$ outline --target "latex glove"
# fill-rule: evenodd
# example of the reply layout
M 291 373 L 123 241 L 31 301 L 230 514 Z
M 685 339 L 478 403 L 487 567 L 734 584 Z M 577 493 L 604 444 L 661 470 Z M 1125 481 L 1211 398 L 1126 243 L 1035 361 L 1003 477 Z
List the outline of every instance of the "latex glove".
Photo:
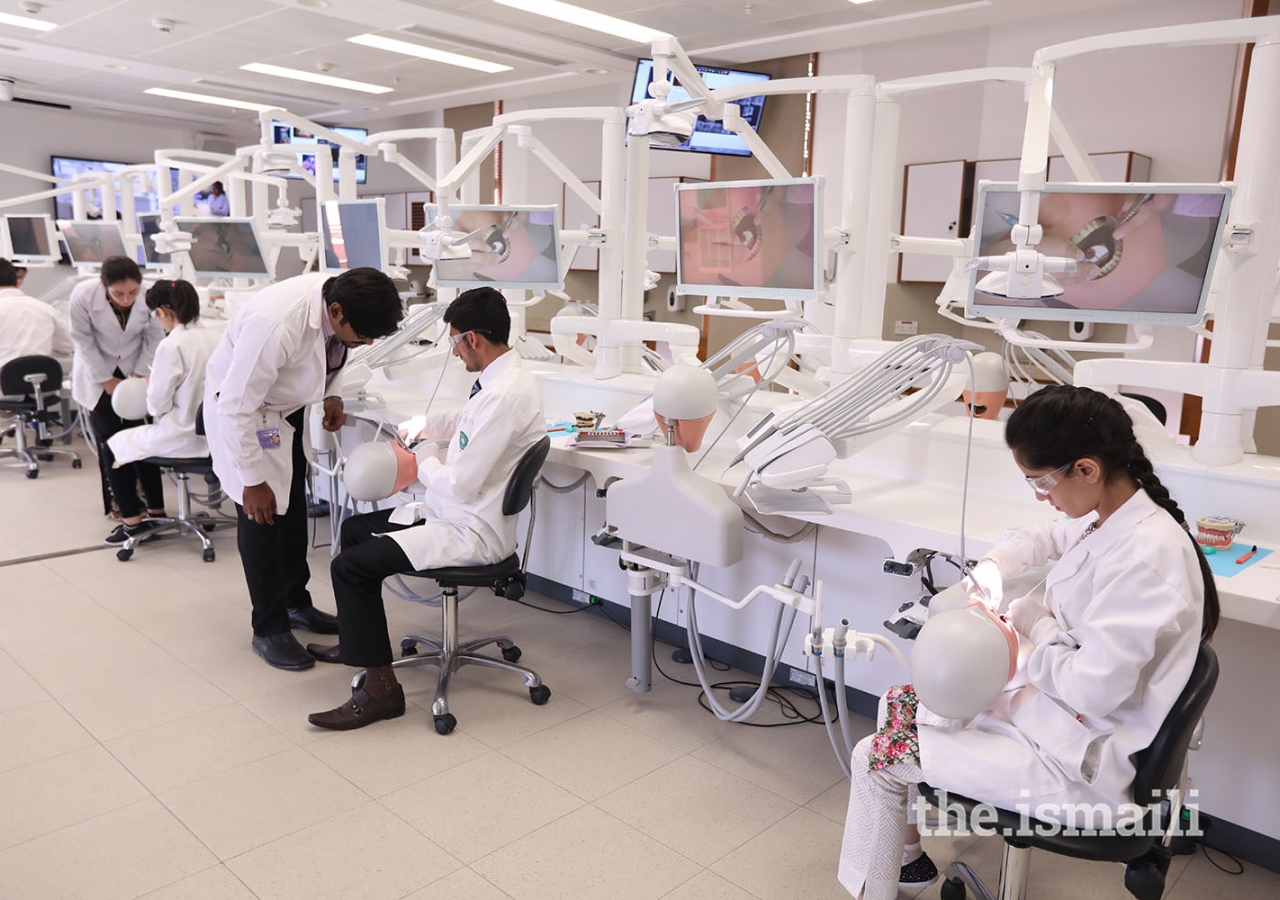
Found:
M 961 583 L 965 589 L 968 599 L 972 602 L 979 602 L 994 610 L 1001 605 L 1003 598 L 1003 580 L 995 560 L 983 559 L 975 565 Z
M 1015 600 L 1010 606 L 1007 618 L 1016 630 L 1037 646 L 1057 635 L 1061 629 L 1056 619 L 1048 609 L 1037 600 L 1027 596 Z

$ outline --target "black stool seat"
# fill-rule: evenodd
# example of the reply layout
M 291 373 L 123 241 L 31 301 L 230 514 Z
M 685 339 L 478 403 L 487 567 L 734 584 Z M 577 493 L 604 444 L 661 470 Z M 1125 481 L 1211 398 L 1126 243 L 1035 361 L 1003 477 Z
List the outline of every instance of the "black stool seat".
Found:
M 198 458 L 183 458 L 151 457 L 141 460 L 142 462 L 164 468 L 198 473 L 212 470 L 212 461 L 210 456 Z
M 409 574 L 414 576 L 432 579 L 442 585 L 486 587 L 497 582 L 503 582 L 521 574 L 519 555 L 514 554 L 499 563 L 481 566 L 459 567 L 447 567 L 421 570 Z

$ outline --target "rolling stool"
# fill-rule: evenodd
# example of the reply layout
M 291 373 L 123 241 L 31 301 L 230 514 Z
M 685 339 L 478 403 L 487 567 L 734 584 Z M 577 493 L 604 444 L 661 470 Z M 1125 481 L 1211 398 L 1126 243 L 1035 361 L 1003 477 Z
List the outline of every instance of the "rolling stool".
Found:
M 52 460 L 57 455 L 70 456 L 72 468 L 78 469 L 82 467 L 81 457 L 75 451 L 51 448 L 52 438 L 48 435 L 47 426 L 55 418 L 45 404 L 47 398 L 57 399 L 63 382 L 62 367 L 56 359 L 46 356 L 35 355 L 16 358 L 0 367 L 0 393 L 17 399 L 0 398 L 0 410 L 15 414 L 14 424 L 3 433 L 13 432 L 16 447 L 0 449 L 0 457 L 13 456 L 27 463 L 26 477 L 34 479 L 39 476 L 39 460 Z M 26 428 L 35 429 L 37 442 L 34 448 L 27 443 Z M 55 387 L 47 391 L 41 386 L 47 383 Z
M 1133 793 L 1135 802 L 1148 808 L 1140 834 L 1061 834 L 1053 826 L 998 808 L 996 826 L 1005 840 L 998 895 L 992 893 L 967 864 L 956 861 L 946 868 L 940 891 L 941 900 L 963 900 L 968 887 L 979 900 L 1024 900 L 1028 895 L 1029 864 L 1032 847 L 1079 859 L 1127 863 L 1124 879 L 1126 889 L 1138 900 L 1159 900 L 1164 891 L 1173 827 L 1180 822 L 1187 751 L 1198 747 L 1199 726 L 1220 672 L 1214 649 L 1205 644 L 1200 647 L 1190 679 L 1148 748 L 1138 754 Z M 970 813 L 980 802 L 921 783 L 918 790 L 934 805 L 958 804 Z M 1177 800 L 1169 804 L 1168 831 L 1160 841 L 1153 833 L 1153 809 L 1177 787 Z
M 498 596 L 518 601 L 526 591 L 526 576 L 519 556 L 514 554 L 501 562 L 490 565 L 428 569 L 404 574 L 436 580 L 442 592 L 442 640 L 409 634 L 401 640 L 402 658 L 391 663 L 395 669 L 427 665 L 439 666 L 439 675 L 432 713 L 437 733 L 447 735 L 456 727 L 457 719 L 449 712 L 447 694 L 452 673 L 463 665 L 480 665 L 504 670 L 522 676 L 533 704 L 544 705 L 552 694 L 535 671 L 517 664 L 522 652 L 508 636 L 494 636 L 458 643 L 458 587 L 490 588 Z M 550 448 L 550 439 L 545 436 L 522 456 L 509 479 L 503 501 L 503 516 L 516 516 L 530 504 L 539 475 Z M 492 643 L 501 649 L 502 659 L 475 652 Z M 363 670 L 353 678 L 352 687 L 357 690 L 363 682 L 365 674 Z M 429 652 L 419 653 L 419 646 L 427 647 Z

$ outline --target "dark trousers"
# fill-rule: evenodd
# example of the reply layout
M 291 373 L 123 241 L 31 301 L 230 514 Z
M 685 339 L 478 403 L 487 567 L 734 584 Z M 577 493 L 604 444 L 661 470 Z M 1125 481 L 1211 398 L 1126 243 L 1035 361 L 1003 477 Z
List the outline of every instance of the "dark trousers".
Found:
M 398 544 L 390 538 L 376 536 L 410 527 L 388 522 L 393 510 L 385 510 L 351 517 L 344 522 L 341 531 L 341 551 L 331 564 L 331 575 L 338 612 L 341 661 L 348 665 L 365 668 L 391 665 L 393 658 L 382 594 L 382 582 L 387 576 L 415 571 L 414 567 Z
M 272 524 L 258 524 L 246 515 L 242 506 L 236 503 L 238 523 L 237 542 L 252 604 L 252 623 L 254 634 L 260 636 L 283 633 L 290 630 L 287 610 L 312 607 L 312 600 L 307 588 L 310 574 L 307 560 L 308 546 L 305 481 L 308 464 L 303 449 L 304 409 L 286 418 L 294 430 L 292 446 L 292 472 L 287 513 L 275 515 Z M 283 448 L 264 451 L 270 453 L 284 452 Z
M 143 424 L 142 421 L 122 421 L 111 406 L 111 396 L 104 392 L 95 407 L 89 412 L 91 426 L 99 451 L 98 456 L 104 488 L 104 512 L 110 512 L 107 490 L 113 495 L 122 516 L 130 519 L 141 514 L 141 503 L 136 486 L 141 481 L 147 509 L 164 510 L 163 482 L 161 472 L 157 467 L 141 463 L 131 463 L 115 468 L 114 457 L 107 443 L 108 439 L 120 431 Z M 116 377 L 122 377 L 117 369 Z

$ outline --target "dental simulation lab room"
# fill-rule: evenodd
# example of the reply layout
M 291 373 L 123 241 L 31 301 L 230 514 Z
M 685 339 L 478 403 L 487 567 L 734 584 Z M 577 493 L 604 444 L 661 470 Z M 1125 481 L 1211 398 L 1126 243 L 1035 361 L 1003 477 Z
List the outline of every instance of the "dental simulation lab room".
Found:
M 0 0 L 0 900 L 1272 900 L 1280 895 L 1280 0 L 220 0 Z

